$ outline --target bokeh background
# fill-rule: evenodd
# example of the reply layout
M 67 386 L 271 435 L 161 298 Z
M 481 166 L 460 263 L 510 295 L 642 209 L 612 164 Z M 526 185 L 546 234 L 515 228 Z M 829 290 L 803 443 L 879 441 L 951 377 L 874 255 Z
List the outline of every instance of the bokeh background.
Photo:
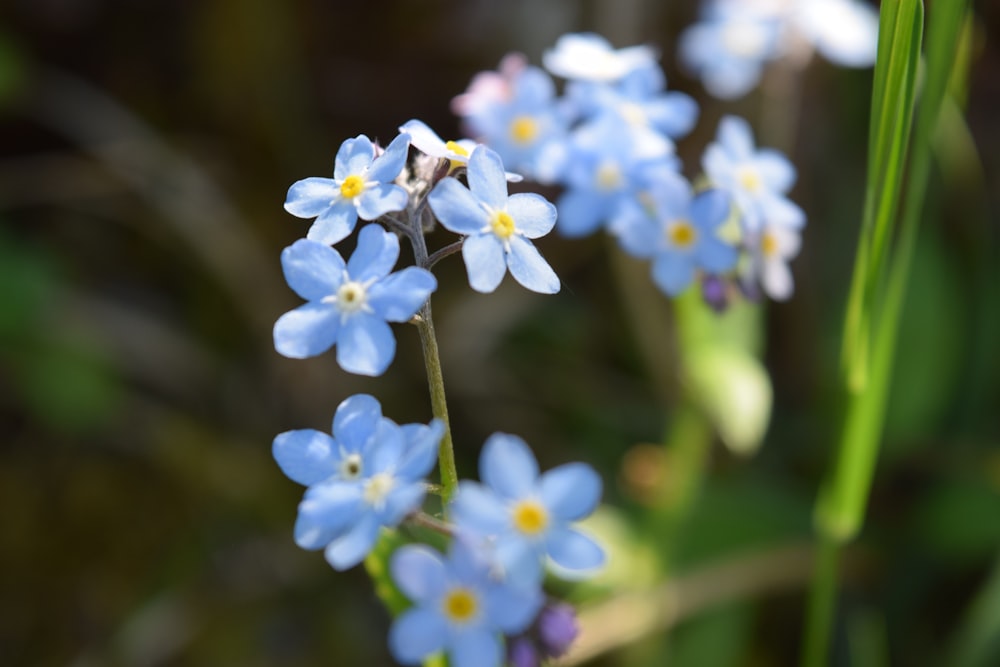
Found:
M 658 45 L 671 88 L 690 93 L 703 105 L 698 127 L 678 145 L 691 177 L 721 115 L 734 112 L 752 120 L 761 142 L 787 150 L 801 173 L 793 195 L 809 216 L 792 302 L 767 306 L 764 356 L 776 392 L 771 428 L 758 455 L 743 459 L 716 445 L 709 475 L 678 544 L 678 578 L 716 561 L 809 542 L 812 505 L 837 433 L 837 349 L 861 206 L 870 73 L 813 62 L 784 108 L 758 92 L 736 102 L 715 102 L 676 64 L 676 37 L 697 15 L 697 3 L 647 0 L 468 0 L 343 2 L 311 0 L 3 0 L 0 17 L 0 665 L 260 665 L 390 665 L 384 642 L 389 622 L 361 568 L 341 574 L 291 541 L 300 488 L 282 475 L 269 455 L 273 435 L 292 428 L 328 428 L 336 404 L 355 392 L 373 393 L 397 422 L 428 421 L 430 410 L 416 330 L 399 325 L 397 360 L 382 378 L 360 378 L 341 371 L 330 354 L 300 362 L 277 356 L 269 338 L 276 317 L 299 304 L 280 276 L 279 251 L 304 234 L 308 224 L 282 211 L 286 189 L 301 177 L 329 174 L 339 142 L 361 133 L 388 142 L 402 122 L 419 117 L 445 136 L 460 136 L 448 101 L 510 50 L 524 52 L 532 63 L 564 32 L 597 30 L 618 45 Z M 1000 600 L 1000 275 L 997 236 L 1000 146 L 1000 5 L 983 0 L 978 13 L 968 115 L 971 144 L 954 137 L 949 166 L 934 177 L 899 347 L 893 397 L 869 517 L 845 585 L 835 641 L 838 665 L 943 665 L 969 640 L 997 649 Z M 614 245 L 600 236 L 573 242 L 553 236 L 538 244 L 565 283 L 558 297 L 535 296 L 508 282 L 492 296 L 473 294 L 457 256 L 439 265 L 435 310 L 460 467 L 471 478 L 481 442 L 496 429 L 520 434 L 534 446 L 544 467 L 581 459 L 600 468 L 623 550 L 641 554 L 656 538 L 637 529 L 650 465 L 640 444 L 659 440 L 675 398 L 641 351 L 642 321 L 627 312 Z M 807 584 L 804 578 L 680 617 L 669 637 L 658 634 L 594 660 L 602 665 L 710 665 L 781 665 L 795 663 Z M 644 579 L 639 566 L 580 596 L 597 600 Z M 669 301 L 654 297 L 644 305 L 651 317 L 670 317 Z M 449 239 L 440 231 L 429 238 L 433 248 Z M 979 164 L 960 147 L 977 146 Z

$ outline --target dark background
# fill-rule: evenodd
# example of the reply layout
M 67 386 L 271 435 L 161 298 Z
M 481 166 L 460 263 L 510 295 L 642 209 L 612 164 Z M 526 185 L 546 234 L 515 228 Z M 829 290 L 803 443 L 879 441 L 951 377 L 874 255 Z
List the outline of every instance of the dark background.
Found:
M 747 461 L 715 448 L 711 473 L 682 551 L 686 568 L 749 548 L 809 538 L 812 503 L 836 436 L 838 336 L 861 207 L 870 72 L 842 70 L 816 59 L 783 109 L 757 92 L 737 102 L 715 102 L 676 65 L 675 38 L 696 16 L 695 2 L 565 0 L 348 2 L 236 0 L 6 0 L 0 8 L 0 574 L 0 665 L 382 665 L 389 622 L 361 569 L 335 574 L 319 554 L 298 550 L 290 537 L 301 489 L 283 477 L 269 455 L 273 435 L 292 428 L 327 429 L 337 403 L 355 392 L 373 393 L 397 422 L 428 421 L 430 411 L 416 330 L 397 325 L 398 357 L 383 378 L 344 374 L 330 354 L 306 361 L 284 360 L 270 344 L 273 321 L 299 302 L 282 280 L 278 256 L 309 224 L 282 211 L 286 189 L 296 179 L 329 173 L 341 141 L 362 133 L 387 143 L 406 119 L 421 118 L 446 138 L 460 135 L 448 105 L 477 71 L 494 68 L 506 51 L 523 51 L 533 64 L 563 32 L 598 30 L 619 46 L 645 42 L 658 46 L 671 88 L 691 93 L 702 103 L 702 120 L 678 148 L 691 178 L 722 114 L 739 113 L 761 128 L 775 112 L 798 119 L 759 143 L 786 149 L 800 170 L 793 196 L 810 216 L 802 253 L 793 264 L 798 290 L 792 302 L 767 307 L 766 361 L 776 390 L 772 426 L 760 454 Z M 982 167 L 953 139 L 950 168 L 934 176 L 899 347 L 895 389 L 866 532 L 857 548 L 867 565 L 846 585 L 836 642 L 842 664 L 866 631 L 900 665 L 939 664 L 973 621 L 968 607 L 991 578 L 1000 542 L 1000 375 L 1000 293 L 996 215 L 1000 185 L 998 5 L 979 1 L 967 122 Z M 492 296 L 473 294 L 457 256 L 439 265 L 435 309 L 461 473 L 473 478 L 480 443 L 496 429 L 520 434 L 534 446 L 544 467 L 581 459 L 598 466 L 623 523 L 641 512 L 640 493 L 622 462 L 637 443 L 658 441 L 671 405 L 635 345 L 637 323 L 624 312 L 611 243 L 600 237 L 568 242 L 553 235 L 538 244 L 565 284 L 556 298 L 530 294 L 508 281 Z M 728 606 L 681 624 L 673 640 L 675 664 L 764 665 L 794 663 L 806 582 L 796 590 Z M 610 654 L 600 665 L 655 664 L 650 649 Z M 439 231 L 428 240 L 433 249 L 449 241 Z

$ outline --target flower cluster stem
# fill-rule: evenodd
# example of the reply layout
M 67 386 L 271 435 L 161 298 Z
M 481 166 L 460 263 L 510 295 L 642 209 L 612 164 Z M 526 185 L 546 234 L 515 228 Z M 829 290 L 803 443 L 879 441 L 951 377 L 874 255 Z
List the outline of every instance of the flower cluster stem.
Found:
M 442 502 L 446 506 L 457 488 L 458 478 L 455 459 L 439 352 L 431 312 L 431 306 L 429 300 L 421 310 L 417 324 L 420 335 L 430 394 L 433 415 L 445 424 L 445 432 L 439 447 L 439 464 L 441 480 L 441 490 Z

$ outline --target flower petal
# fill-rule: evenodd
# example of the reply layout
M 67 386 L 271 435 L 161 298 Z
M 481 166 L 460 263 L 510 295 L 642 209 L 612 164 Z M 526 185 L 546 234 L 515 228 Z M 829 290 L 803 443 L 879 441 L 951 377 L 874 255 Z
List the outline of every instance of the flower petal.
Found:
M 392 556 L 390 562 L 390 573 L 397 586 L 406 597 L 417 603 L 421 603 L 435 600 L 444 591 L 447 581 L 447 570 L 443 559 L 437 551 L 425 545 L 406 545 L 399 548 Z
M 402 187 L 389 183 L 381 183 L 367 186 L 362 194 L 358 196 L 356 203 L 359 216 L 365 220 L 375 220 L 386 213 L 405 210 L 408 200 L 408 195 Z
M 534 587 L 522 588 L 511 586 L 498 586 L 487 592 L 484 602 L 487 608 L 487 612 L 492 623 L 506 634 L 514 635 L 524 631 L 536 617 L 544 602 L 544 596 L 539 589 Z
M 300 218 L 312 218 L 317 216 L 333 204 L 340 196 L 340 189 L 332 178 L 310 177 L 298 181 L 289 188 L 284 206 L 286 211 Z
M 448 639 L 448 626 L 442 615 L 429 609 L 415 608 L 406 611 L 397 618 L 391 627 L 388 640 L 389 649 L 395 660 L 405 665 L 418 665 L 427 657 L 444 649 Z
M 418 119 L 412 119 L 398 128 L 400 132 L 409 134 L 411 144 L 419 150 L 427 155 L 440 158 L 447 157 L 450 152 L 447 147 L 446 142 L 427 125 Z
M 694 278 L 694 264 L 691 257 L 677 252 L 663 252 L 653 261 L 652 273 L 654 282 L 667 294 L 671 296 L 676 296 L 689 286 Z
M 374 434 L 382 417 L 381 404 L 372 396 L 365 394 L 356 394 L 342 401 L 337 408 L 333 421 L 332 432 L 339 445 L 349 452 L 362 452 Z
M 363 282 L 387 277 L 398 259 L 400 250 L 399 239 L 396 235 L 383 229 L 378 225 L 367 225 L 359 232 L 357 247 L 347 263 L 347 271 L 353 281 Z
M 347 533 L 334 539 L 327 547 L 325 551 L 326 560 L 338 571 L 346 570 L 358 564 L 365 558 L 375 545 L 379 534 L 380 525 L 374 514 L 368 513 L 362 515 L 360 519 Z
M 716 237 L 712 236 L 702 239 L 695 252 L 697 261 L 702 268 L 711 273 L 723 273 L 735 267 L 739 254 L 736 248 Z
M 772 259 L 765 260 L 761 269 L 761 282 L 766 294 L 773 299 L 780 301 L 786 300 L 793 294 L 794 284 L 790 270 L 784 260 L 779 257 Z
M 429 425 L 417 424 L 406 424 L 401 427 L 407 445 L 406 450 L 397 467 L 397 473 L 399 477 L 412 480 L 420 479 L 429 474 L 437 460 L 440 443 L 445 433 L 445 424 L 439 419 L 433 419 Z
M 722 118 L 718 130 L 718 142 L 732 158 L 744 160 L 752 158 L 755 150 L 753 134 L 749 124 L 746 120 L 740 117 L 730 115 Z
M 771 149 L 763 149 L 758 151 L 754 160 L 754 166 L 769 190 L 779 194 L 783 194 L 793 187 L 796 180 L 796 170 L 789 160 L 779 151 Z
M 368 169 L 372 163 L 375 154 L 374 147 L 368 137 L 364 135 L 360 135 L 352 139 L 345 140 L 339 149 L 335 159 L 334 178 L 341 181 L 351 175 L 359 176 Z
M 431 272 L 423 268 L 411 266 L 392 274 L 371 286 L 368 291 L 368 303 L 376 314 L 390 322 L 405 322 L 411 319 L 428 299 L 437 286 L 437 280 Z
M 302 359 L 318 355 L 330 349 L 336 342 L 340 331 L 339 313 L 329 305 L 317 302 L 310 302 L 284 314 L 276 322 L 273 331 L 274 344 L 277 351 L 284 356 L 291 358 Z
M 565 192 L 559 199 L 557 204 L 558 214 L 557 224 L 560 234 L 570 238 L 578 238 L 594 233 L 605 220 L 609 209 L 608 198 L 596 193 L 589 189 L 572 189 Z
M 390 419 L 383 417 L 379 422 L 375 432 L 375 436 L 366 457 L 366 476 L 369 477 L 378 473 L 387 472 L 394 472 L 395 465 L 403 455 L 406 444 L 404 434 L 400 427 Z
M 368 313 L 358 312 L 349 317 L 342 325 L 337 340 L 337 362 L 346 371 L 360 375 L 379 376 L 384 372 L 391 362 L 395 353 L 396 343 L 390 327 L 384 320 Z
M 450 655 L 450 667 L 500 667 L 504 656 L 504 648 L 497 635 L 490 628 L 478 627 L 468 629 L 455 636 L 453 640 Z
M 337 443 L 329 435 L 313 429 L 285 431 L 274 438 L 272 446 L 272 453 L 281 470 L 293 481 L 306 486 L 318 483 L 328 478 L 336 472 L 337 456 L 335 451 Z
M 689 206 L 691 220 L 702 230 L 708 232 L 713 231 L 728 219 L 731 209 L 731 202 L 727 194 L 722 189 L 710 189 L 699 194 L 692 199 Z
M 374 159 L 368 173 L 368 180 L 382 183 L 390 183 L 399 175 L 406 161 L 410 142 L 410 135 L 403 133 L 394 138 L 382 154 Z M 391 210 L 401 210 L 402 206 L 398 209 L 388 209 Z M 405 199 L 403 205 L 405 208 Z
M 604 565 L 606 558 L 604 550 L 591 538 L 572 528 L 563 527 L 554 530 L 550 533 L 547 542 L 548 555 L 559 567 L 572 571 L 579 572 L 596 570 Z
M 530 290 L 545 294 L 554 294 L 560 290 L 560 280 L 551 267 L 531 242 L 519 236 L 515 235 L 509 238 L 510 251 L 507 257 L 507 264 L 511 274 L 521 285 Z
M 480 476 L 483 482 L 491 488 L 503 498 L 514 500 L 523 498 L 533 491 L 539 472 L 536 458 L 524 440 L 519 437 L 503 433 L 494 433 L 487 440 L 483 447 L 479 462 Z
M 473 195 L 492 209 L 497 210 L 503 209 L 507 203 L 507 183 L 502 160 L 496 152 L 482 144 L 475 149 L 469 159 L 467 176 L 470 190 Z
M 307 549 L 321 549 L 342 534 L 358 519 L 362 508 L 361 485 L 354 483 L 332 482 L 313 485 L 307 491 L 299 505 L 295 531 L 295 541 L 301 547 Z
M 350 235 L 357 223 L 357 210 L 353 202 L 347 199 L 341 199 L 320 214 L 307 232 L 307 238 L 320 243 L 330 245 L 337 243 Z
M 509 513 L 504 502 L 489 488 L 471 481 L 462 481 L 452 503 L 451 510 L 458 527 L 464 532 L 480 536 L 491 536 L 499 534 L 507 530 L 509 526 Z
M 419 510 L 426 494 L 426 484 L 422 482 L 398 484 L 397 479 L 397 486 L 390 492 L 385 500 L 385 505 L 379 512 L 380 521 L 383 525 L 393 527 L 398 525 L 408 515 Z
M 497 562 L 502 566 L 504 579 L 512 585 L 521 588 L 531 588 L 539 586 L 544 576 L 543 563 L 543 543 L 525 538 L 518 533 L 508 533 L 496 542 L 495 557 Z
M 494 234 L 478 234 L 466 238 L 462 247 L 463 259 L 467 269 L 470 285 L 473 289 L 482 293 L 494 292 L 501 282 L 507 270 L 507 264 L 502 244 Z
M 299 296 L 308 301 L 317 301 L 336 292 L 342 282 L 345 263 L 338 252 L 326 245 L 306 239 L 299 239 L 281 253 L 281 263 L 285 278 L 291 288 Z
M 429 195 L 427 200 L 434 214 L 444 227 L 450 231 L 461 234 L 476 234 L 489 224 L 489 216 L 479 200 L 465 187 L 453 178 L 445 178 L 438 182 Z
M 532 193 L 519 193 L 511 196 L 507 203 L 507 212 L 514 220 L 516 229 L 529 239 L 537 238 L 549 233 L 555 225 L 557 214 L 556 207 L 542 196 Z
M 556 467 L 541 475 L 539 482 L 541 502 L 554 516 L 563 521 L 577 521 L 592 513 L 600 500 L 602 489 L 602 479 L 591 466 L 581 463 L 571 463 Z

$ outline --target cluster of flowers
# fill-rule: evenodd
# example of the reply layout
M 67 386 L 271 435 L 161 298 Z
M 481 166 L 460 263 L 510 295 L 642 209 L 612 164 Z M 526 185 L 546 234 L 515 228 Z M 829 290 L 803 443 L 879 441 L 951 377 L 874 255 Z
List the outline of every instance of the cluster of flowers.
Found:
M 339 403 L 330 435 L 313 429 L 290 430 L 275 437 L 272 453 L 285 475 L 306 488 L 294 530 L 295 543 L 306 549 L 323 549 L 327 560 L 337 571 L 357 566 L 372 552 L 383 533 L 408 521 L 435 528 L 449 539 L 447 554 L 422 544 L 409 543 L 396 549 L 389 562 L 389 575 L 413 605 L 396 618 L 389 635 L 389 648 L 398 662 L 415 665 L 444 650 L 455 667 L 498 667 L 508 658 L 518 667 L 532 667 L 565 651 L 577 632 L 571 607 L 547 599 L 542 588 L 546 562 L 562 573 L 585 575 L 599 569 L 606 559 L 601 547 L 573 525 L 594 511 L 603 492 L 600 476 L 581 462 L 563 465 L 543 473 L 526 442 L 515 436 L 497 432 L 486 441 L 480 457 L 480 482 L 462 481 L 445 511 L 447 522 L 423 513 L 428 476 L 434 468 L 447 427 L 444 421 L 399 425 L 383 415 L 379 401 L 363 393 Z M 383 151 L 364 136 L 345 141 L 336 155 L 333 178 L 308 178 L 291 185 L 284 208 L 298 217 L 314 219 L 306 236 L 284 250 L 281 262 L 288 285 L 307 302 L 279 318 L 274 327 L 275 348 L 286 357 L 308 358 L 335 347 L 338 364 L 351 373 L 380 376 L 395 357 L 395 339 L 389 324 L 429 317 L 428 299 L 438 285 L 430 269 L 440 257 L 461 250 L 474 290 L 493 292 L 508 271 L 522 285 L 541 294 L 559 291 L 559 279 L 531 241 L 554 228 L 557 209 L 539 194 L 507 194 L 507 180 L 519 178 L 505 171 L 500 157 L 485 145 L 426 143 L 427 127 L 412 120 Z M 429 217 L 462 237 L 455 243 L 428 256 L 424 236 Z M 331 246 L 350 236 L 360 220 L 375 222 L 361 227 L 353 254 L 347 261 Z M 393 272 L 400 250 L 400 235 L 412 242 L 417 265 Z M 411 141 L 420 149 L 409 162 Z
M 569 237 L 582 237 L 603 228 L 617 238 L 624 251 L 652 262 L 652 279 L 663 292 L 674 297 L 698 281 L 708 302 L 721 309 L 738 289 L 755 299 L 761 290 L 773 299 L 786 299 L 794 289 L 787 263 L 797 254 L 805 213 L 786 196 L 797 178 L 793 165 L 777 150 L 757 149 L 749 123 L 732 115 L 721 120 L 716 139 L 703 154 L 704 185 L 696 190 L 682 174 L 674 142 L 692 131 L 700 109 L 687 94 L 666 90 L 666 81 L 652 48 L 640 46 L 616 50 L 602 37 L 591 34 L 564 35 L 542 58 L 547 71 L 529 64 L 519 55 L 506 56 L 498 71 L 478 74 L 465 92 L 452 102 L 469 133 L 496 150 L 506 164 L 536 181 L 564 187 L 558 202 L 558 231 Z M 551 74 L 568 80 L 560 97 Z
M 701 79 L 709 93 L 721 99 L 739 98 L 757 85 L 767 64 L 780 58 L 796 67 L 805 66 L 816 50 L 835 64 L 852 67 L 868 67 L 874 63 L 877 45 L 878 17 L 875 7 L 860 0 L 707 0 L 703 4 L 702 19 L 684 32 L 679 43 L 680 56 L 685 65 Z

